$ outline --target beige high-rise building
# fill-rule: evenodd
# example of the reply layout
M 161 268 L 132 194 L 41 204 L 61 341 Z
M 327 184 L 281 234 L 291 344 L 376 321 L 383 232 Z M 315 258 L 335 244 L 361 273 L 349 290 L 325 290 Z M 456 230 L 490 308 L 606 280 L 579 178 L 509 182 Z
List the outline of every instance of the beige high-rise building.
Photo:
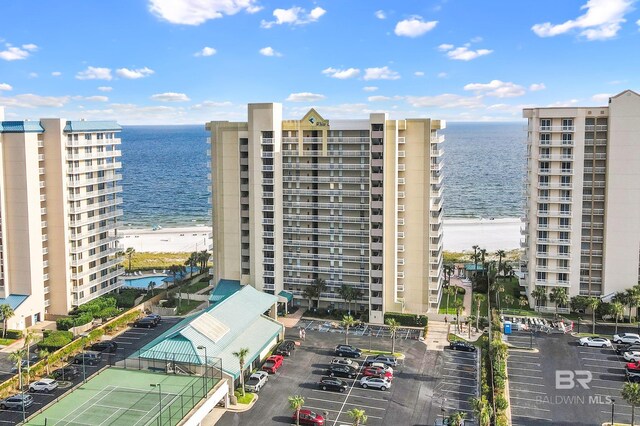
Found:
M 114 122 L 90 121 L 69 121 L 58 119 L 42 119 L 38 121 L 4 121 L 4 113 L 0 111 L 0 304 L 8 304 L 14 308 L 15 316 L 9 320 L 9 327 L 21 329 L 41 320 L 47 315 L 65 315 L 72 307 L 82 304 L 118 287 L 118 278 L 123 272 L 119 264 L 122 259 L 117 256 L 117 218 L 122 215 L 121 204 L 120 167 L 117 133 L 122 129 Z
M 523 233 L 524 256 L 521 263 L 522 281 L 529 295 L 537 286 L 549 292 L 555 287 L 566 287 L 571 297 L 578 295 L 608 297 L 639 282 L 640 255 L 640 95 L 629 90 L 610 98 L 608 106 L 569 108 L 536 108 L 524 110 L 524 117 L 528 119 L 528 171 L 525 190 L 527 199 Z M 554 310 L 554 302 L 548 301 L 540 310 Z
M 371 322 L 382 323 L 384 311 L 403 312 L 422 314 L 437 309 L 442 287 L 442 137 L 436 133 L 446 125 L 443 121 L 426 119 L 390 120 L 385 113 L 375 113 L 362 120 L 328 120 L 312 109 L 300 120 L 283 120 L 281 103 L 248 104 L 248 122 L 213 121 L 209 123 L 211 149 L 214 283 L 224 279 L 237 280 L 266 292 L 287 297 L 293 295 L 295 304 L 305 306 L 310 302 L 303 293 L 317 279 L 325 280 L 327 287 L 320 297 L 320 306 L 347 309 L 347 304 L 338 291 L 343 284 L 361 290 L 362 296 L 351 305 L 355 311 L 369 310 Z

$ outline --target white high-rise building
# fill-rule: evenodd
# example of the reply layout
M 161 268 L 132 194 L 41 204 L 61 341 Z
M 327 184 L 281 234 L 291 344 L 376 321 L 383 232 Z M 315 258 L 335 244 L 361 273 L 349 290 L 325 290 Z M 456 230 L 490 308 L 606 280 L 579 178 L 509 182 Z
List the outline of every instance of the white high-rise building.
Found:
M 523 233 L 524 255 L 520 266 L 525 278 L 521 280 L 529 295 L 537 286 L 549 291 L 556 286 L 566 287 L 570 296 L 608 296 L 638 284 L 640 272 L 640 95 L 628 90 L 610 98 L 608 106 L 524 109 L 524 117 L 528 119 L 528 171 L 525 190 L 527 199 Z M 549 301 L 541 309 L 553 309 L 554 303 Z
M 370 312 L 370 322 L 382 323 L 384 311 L 422 314 L 437 309 L 442 287 L 442 137 L 437 134 L 445 122 L 427 119 L 390 120 L 386 114 L 377 113 L 361 120 L 327 120 L 312 109 L 300 120 L 282 120 L 282 104 L 267 103 L 248 105 L 248 122 L 213 121 L 206 125 L 210 131 L 212 183 L 214 284 L 221 279 L 237 280 L 272 294 L 294 297 L 294 304 L 305 306 L 309 303 L 303 292 L 317 279 L 325 280 L 328 288 L 320 295 L 320 306 L 347 309 L 347 304 L 337 291 L 343 284 L 361 290 L 363 296 L 352 303 L 352 310 Z
M 69 121 L 58 119 L 43 119 L 39 121 L 5 121 L 0 108 L 0 304 L 8 304 L 14 308 L 15 316 L 9 320 L 9 326 L 21 329 L 44 319 L 47 314 L 66 315 L 72 307 L 82 304 L 118 287 L 118 278 L 123 272 L 117 252 L 117 221 L 121 214 L 120 157 L 118 132 L 122 129 L 114 122 L 90 121 Z

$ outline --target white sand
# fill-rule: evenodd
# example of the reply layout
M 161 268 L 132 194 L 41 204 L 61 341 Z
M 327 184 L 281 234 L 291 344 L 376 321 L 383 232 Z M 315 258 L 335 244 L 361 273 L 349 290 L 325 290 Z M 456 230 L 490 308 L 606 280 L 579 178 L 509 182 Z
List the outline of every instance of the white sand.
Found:
M 443 223 L 444 227 L 444 250 L 459 252 L 471 250 L 472 246 L 476 244 L 490 251 L 494 251 L 499 249 L 510 250 L 519 248 L 521 223 L 519 219 L 514 218 L 489 220 L 485 219 L 445 219 Z M 139 252 L 190 252 L 203 250 L 211 244 L 211 228 L 204 226 L 165 228 L 154 231 L 150 229 L 126 229 L 118 231 L 121 236 L 120 242 L 124 249 L 132 247 Z

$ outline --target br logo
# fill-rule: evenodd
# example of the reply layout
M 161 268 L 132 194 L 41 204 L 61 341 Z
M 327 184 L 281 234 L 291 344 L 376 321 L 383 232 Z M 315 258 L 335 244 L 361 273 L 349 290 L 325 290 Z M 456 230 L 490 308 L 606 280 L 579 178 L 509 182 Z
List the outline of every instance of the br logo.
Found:
M 315 119 L 314 117 L 310 117 L 308 120 L 311 124 L 315 124 Z
M 576 387 L 576 383 L 580 385 L 584 389 L 590 389 L 588 385 L 592 379 L 592 373 L 587 370 L 556 370 L 556 389 L 573 389 Z

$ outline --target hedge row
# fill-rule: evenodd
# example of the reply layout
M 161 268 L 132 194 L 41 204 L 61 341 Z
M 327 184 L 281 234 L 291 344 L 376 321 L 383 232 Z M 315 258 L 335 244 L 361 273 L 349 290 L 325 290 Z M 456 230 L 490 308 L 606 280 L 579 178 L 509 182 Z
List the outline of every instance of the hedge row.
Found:
M 385 324 L 388 319 L 395 319 L 400 325 L 407 326 L 418 326 L 423 327 L 427 325 L 428 318 L 426 316 L 406 313 L 387 312 L 384 316 Z
M 62 331 L 66 331 L 74 327 L 82 326 L 92 322 L 94 318 L 90 313 L 84 313 L 74 317 L 69 317 L 57 318 L 56 323 L 57 329 Z
M 23 333 L 21 330 L 17 330 L 7 329 L 6 332 L 6 337 L 4 338 L 11 339 L 20 339 L 23 337 Z M 2 336 L 1 333 L 0 336 Z
M 68 331 L 54 331 L 45 336 L 37 345 L 39 349 L 48 351 L 52 352 L 61 348 L 69 344 L 73 339 L 73 334 Z

